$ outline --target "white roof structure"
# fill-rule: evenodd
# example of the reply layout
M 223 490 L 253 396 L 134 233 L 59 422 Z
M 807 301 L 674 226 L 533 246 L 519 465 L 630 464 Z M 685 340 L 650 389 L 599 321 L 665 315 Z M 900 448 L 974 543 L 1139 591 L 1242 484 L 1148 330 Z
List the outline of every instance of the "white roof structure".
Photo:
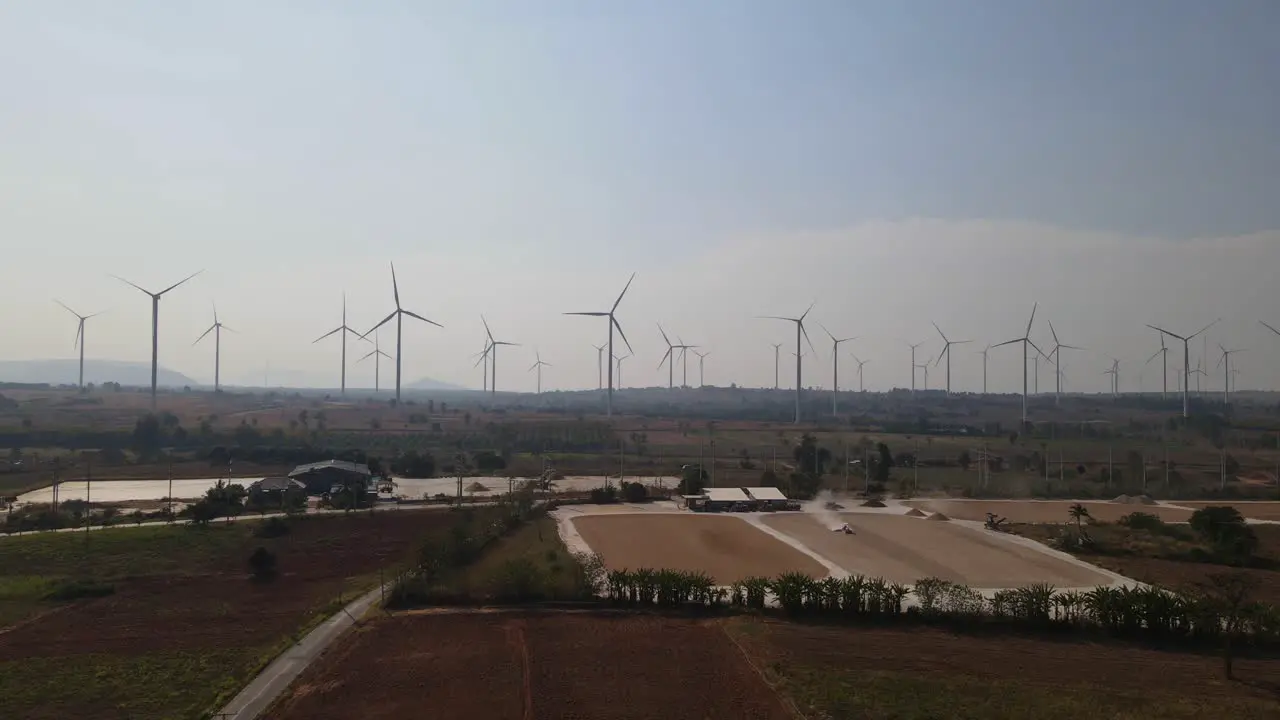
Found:
M 709 488 L 705 489 L 705 495 L 710 502 L 746 502 L 752 499 L 740 488 L 733 488 Z
M 787 497 L 780 490 L 775 487 L 749 487 L 744 489 L 752 498 L 758 501 L 786 501 Z

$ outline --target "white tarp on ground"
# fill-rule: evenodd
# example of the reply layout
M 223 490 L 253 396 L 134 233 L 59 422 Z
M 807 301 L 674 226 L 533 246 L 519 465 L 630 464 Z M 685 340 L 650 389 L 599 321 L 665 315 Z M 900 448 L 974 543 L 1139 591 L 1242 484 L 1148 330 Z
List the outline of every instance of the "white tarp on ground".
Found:
M 754 499 L 758 501 L 786 501 L 787 497 L 776 487 L 748 487 L 742 489 Z
M 740 488 L 709 488 L 705 489 L 705 494 L 709 502 L 747 502 L 752 499 Z

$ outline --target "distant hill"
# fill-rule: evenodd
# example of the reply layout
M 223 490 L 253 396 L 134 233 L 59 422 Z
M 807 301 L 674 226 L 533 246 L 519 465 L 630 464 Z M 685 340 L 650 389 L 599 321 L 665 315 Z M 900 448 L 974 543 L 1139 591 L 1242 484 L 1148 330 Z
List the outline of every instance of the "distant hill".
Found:
M 42 360 L 0 361 L 0 382 L 26 383 L 73 384 L 78 383 L 78 359 L 44 359 Z M 141 362 L 92 359 L 85 358 L 85 383 L 117 382 L 127 386 L 150 387 L 150 363 Z M 180 373 L 160 367 L 157 373 L 157 382 L 159 386 L 171 387 L 198 386 L 196 381 Z
M 450 383 L 444 382 L 429 378 L 423 378 L 418 380 L 404 385 L 404 388 L 418 390 L 447 390 L 452 391 L 469 390 L 469 388 Z M 394 373 L 390 380 L 391 381 L 384 386 L 394 388 Z

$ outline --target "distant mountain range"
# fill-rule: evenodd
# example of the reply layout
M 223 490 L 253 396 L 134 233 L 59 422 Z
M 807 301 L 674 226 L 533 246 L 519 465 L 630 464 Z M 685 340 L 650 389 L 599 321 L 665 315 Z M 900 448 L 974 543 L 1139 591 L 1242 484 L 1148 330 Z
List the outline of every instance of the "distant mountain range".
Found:
M 0 382 L 25 383 L 74 384 L 78 382 L 78 359 L 43 359 L 38 360 L 0 361 Z M 117 382 L 123 385 L 150 387 L 150 363 L 143 362 L 91 359 L 85 358 L 85 383 Z M 198 386 L 198 382 L 183 374 L 161 367 L 157 371 L 157 385 L 170 387 Z

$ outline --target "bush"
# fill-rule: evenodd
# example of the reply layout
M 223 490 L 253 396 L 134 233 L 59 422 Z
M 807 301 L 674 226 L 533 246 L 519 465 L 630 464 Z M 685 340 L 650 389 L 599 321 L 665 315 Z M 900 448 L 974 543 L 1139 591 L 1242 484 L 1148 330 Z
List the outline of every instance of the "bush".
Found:
M 1257 549 L 1258 541 L 1256 534 L 1245 522 L 1244 518 L 1235 508 L 1226 506 L 1209 506 L 1196 511 L 1190 518 L 1190 527 L 1214 546 L 1215 551 L 1231 559 L 1238 560 L 1248 560 Z
M 612 485 L 602 488 L 594 488 L 590 490 L 589 495 L 591 502 L 595 504 L 609 504 L 617 502 L 617 490 Z
M 283 519 L 278 517 L 271 517 L 257 526 L 254 532 L 255 537 L 267 539 L 281 537 L 288 534 L 291 530 L 289 523 Z
M 1161 518 L 1154 514 L 1137 511 L 1121 517 L 1118 524 L 1137 530 L 1142 530 L 1159 533 L 1166 532 L 1167 526 Z
M 623 481 L 621 493 L 624 502 L 633 503 L 639 503 L 649 501 L 648 488 L 640 482 L 631 482 Z
M 95 598 L 108 596 L 114 594 L 115 590 L 114 585 L 83 580 L 72 580 L 60 584 L 52 589 L 43 596 L 43 600 L 63 602 L 86 598 Z
M 260 546 L 249 556 L 248 562 L 252 576 L 256 580 L 268 580 L 275 576 L 277 568 L 277 560 L 276 556 L 264 547 Z
M 540 568 L 528 558 L 518 557 L 506 561 L 497 569 L 491 585 L 495 599 L 504 602 L 523 602 L 540 600 L 545 597 L 546 578 Z

